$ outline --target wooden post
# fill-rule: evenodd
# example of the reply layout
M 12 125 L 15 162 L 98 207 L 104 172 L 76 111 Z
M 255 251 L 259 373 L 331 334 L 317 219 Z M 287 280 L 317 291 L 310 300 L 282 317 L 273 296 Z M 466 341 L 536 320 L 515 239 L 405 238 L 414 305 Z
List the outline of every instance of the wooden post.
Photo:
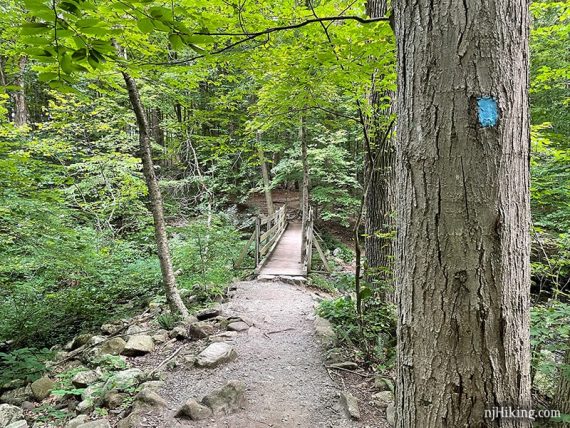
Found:
M 260 260 L 260 237 L 261 231 L 260 233 L 261 227 L 261 221 L 258 217 L 256 220 L 255 233 L 255 258 L 256 268 L 259 264 Z

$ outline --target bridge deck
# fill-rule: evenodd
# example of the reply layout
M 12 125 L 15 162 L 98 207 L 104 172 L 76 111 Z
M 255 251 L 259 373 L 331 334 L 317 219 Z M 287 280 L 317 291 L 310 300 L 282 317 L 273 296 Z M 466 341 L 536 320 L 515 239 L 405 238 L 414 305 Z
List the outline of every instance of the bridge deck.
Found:
M 274 250 L 264 265 L 259 272 L 259 276 L 270 275 L 304 276 L 301 252 L 302 242 L 302 227 L 300 223 L 290 223 Z

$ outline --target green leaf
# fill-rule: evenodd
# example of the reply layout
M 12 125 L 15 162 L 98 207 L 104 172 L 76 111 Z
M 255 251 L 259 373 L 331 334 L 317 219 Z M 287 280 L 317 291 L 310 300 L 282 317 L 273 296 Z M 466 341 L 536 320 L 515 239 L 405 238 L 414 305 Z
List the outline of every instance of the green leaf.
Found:
M 85 59 L 87 56 L 87 50 L 86 48 L 82 48 L 77 50 L 72 54 L 72 59 L 76 61 L 79 61 Z
M 169 36 L 169 40 L 171 45 L 174 50 L 180 50 L 184 48 L 184 43 L 182 39 L 179 35 L 175 34 L 170 34 Z
M 149 33 L 153 31 L 154 30 L 154 26 L 152 20 L 148 18 L 145 18 L 137 20 L 137 27 L 144 33 Z
M 49 32 L 51 30 L 47 23 L 25 23 L 23 24 L 22 25 L 21 34 L 24 35 L 32 35 Z
M 43 73 L 39 73 L 38 78 L 41 82 L 49 82 L 58 79 L 59 76 L 58 73 L 52 72 L 41 72 Z

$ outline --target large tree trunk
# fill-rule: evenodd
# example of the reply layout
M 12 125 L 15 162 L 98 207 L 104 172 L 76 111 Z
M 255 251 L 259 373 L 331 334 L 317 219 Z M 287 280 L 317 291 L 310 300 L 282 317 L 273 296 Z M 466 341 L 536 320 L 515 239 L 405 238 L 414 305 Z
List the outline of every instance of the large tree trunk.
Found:
M 570 339 L 567 345 L 568 347 L 566 351 L 564 360 L 560 370 L 559 382 L 556 394 L 556 403 L 555 408 L 563 413 L 563 414 L 570 415 Z M 570 423 L 564 426 L 570 427 Z
M 188 317 L 188 311 L 181 298 L 178 291 L 169 248 L 163 209 L 163 201 L 157 177 L 154 170 L 154 166 L 152 158 L 150 131 L 144 109 L 138 91 L 135 81 L 128 73 L 122 72 L 128 92 L 130 101 L 136 117 L 139 132 L 140 154 L 143 165 L 143 172 L 146 182 L 149 194 L 150 203 L 154 221 L 155 237 L 161 269 L 167 300 L 172 311 L 180 314 L 184 317 Z
M 398 59 L 397 223 L 398 229 L 397 248 L 396 291 L 399 302 L 396 412 L 396 426 L 400 428 L 483 427 L 525 427 L 531 424 L 523 419 L 485 420 L 485 409 L 503 406 L 526 409 L 530 407 L 529 304 L 530 273 L 529 264 L 529 128 L 528 109 L 528 13 L 526 0 L 489 0 L 482 2 L 436 2 L 425 0 L 410 2 L 396 0 L 394 4 Z
M 15 85 L 17 88 L 13 95 L 14 101 L 14 126 L 20 127 L 29 124 L 29 117 L 25 94 L 25 87 L 24 76 L 27 63 L 27 56 L 21 56 L 18 62 L 18 72 L 15 81 Z
M 305 238 L 307 231 L 307 226 L 309 210 L 309 188 L 310 184 L 308 158 L 307 139 L 306 133 L 305 118 L 301 116 L 299 131 L 299 139 L 301 143 L 301 154 L 303 170 L 303 177 L 302 182 L 300 208 L 302 212 L 302 234 L 303 238 L 302 243 L 302 254 L 304 258 L 306 251 L 305 244 Z
M 268 214 L 270 216 L 274 214 L 274 208 L 268 169 L 266 160 L 263 149 L 261 146 L 261 132 L 257 132 L 256 136 L 257 140 L 258 148 L 258 154 L 260 162 L 262 174 L 263 184 L 266 203 Z
M 385 106 L 384 98 L 394 99 L 394 94 L 390 91 L 379 92 L 375 87 L 375 82 L 384 78 L 375 74 L 372 78 L 372 87 L 369 96 L 369 102 L 372 108 L 371 116 L 367 124 L 370 141 L 370 155 L 366 157 L 366 166 L 367 171 L 365 175 L 370 181 L 365 199 L 365 253 L 366 257 L 365 276 L 366 282 L 372 285 L 377 295 L 383 300 L 393 301 L 393 294 L 390 289 L 393 270 L 393 248 L 394 239 L 392 235 L 395 227 L 394 221 L 395 199 L 394 187 L 395 183 L 395 147 L 390 128 L 393 114 L 392 104 Z M 366 5 L 367 14 L 372 18 L 385 17 L 387 10 L 387 0 L 367 0 Z

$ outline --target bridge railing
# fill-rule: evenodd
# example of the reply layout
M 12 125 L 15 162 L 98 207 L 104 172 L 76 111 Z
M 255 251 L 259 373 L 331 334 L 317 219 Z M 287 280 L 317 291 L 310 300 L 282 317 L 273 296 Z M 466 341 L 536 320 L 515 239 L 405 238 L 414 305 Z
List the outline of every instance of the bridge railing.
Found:
M 312 270 L 313 247 L 317 250 L 326 272 L 331 272 L 331 270 L 324 252 L 321 247 L 317 238 L 319 238 L 314 225 L 314 212 L 312 207 L 310 207 L 308 213 L 306 223 L 304 226 L 303 235 L 302 261 L 304 274 L 306 275 Z
M 266 217 L 256 219 L 255 229 L 239 256 L 234 268 L 239 269 L 242 265 L 253 244 L 254 246 L 254 255 L 256 272 L 261 268 L 276 245 L 287 226 L 286 211 L 286 205 L 283 205 L 271 215 Z

